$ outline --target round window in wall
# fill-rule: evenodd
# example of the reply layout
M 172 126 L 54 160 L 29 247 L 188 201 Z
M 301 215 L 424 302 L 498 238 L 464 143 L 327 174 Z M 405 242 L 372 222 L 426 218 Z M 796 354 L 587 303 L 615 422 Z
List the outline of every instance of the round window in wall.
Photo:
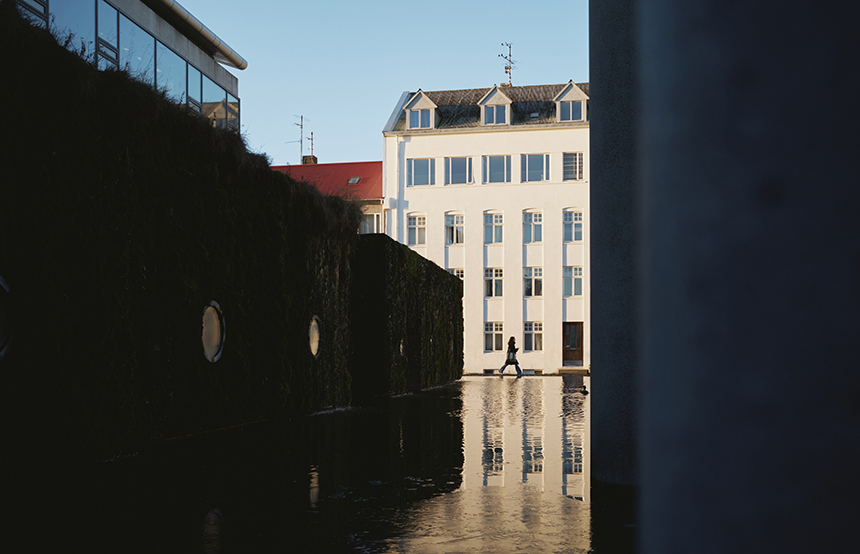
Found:
M 9 287 L 5 280 L 0 275 L 0 360 L 6 354 L 12 333 L 11 324 L 9 291 Z
M 205 307 L 202 320 L 202 341 L 205 358 L 213 363 L 219 360 L 223 351 L 223 345 L 225 340 L 226 328 L 224 317 L 217 302 L 212 301 L 209 306 Z
M 320 321 L 317 316 L 313 316 L 310 324 L 309 333 L 309 344 L 311 353 L 315 356 L 317 356 L 319 351 L 320 329 Z

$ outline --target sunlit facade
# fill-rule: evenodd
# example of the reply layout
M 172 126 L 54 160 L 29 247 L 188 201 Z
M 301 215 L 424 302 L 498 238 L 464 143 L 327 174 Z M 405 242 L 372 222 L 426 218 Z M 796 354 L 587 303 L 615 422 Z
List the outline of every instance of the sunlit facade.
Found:
M 522 368 L 548 373 L 587 371 L 590 365 L 589 134 L 588 83 L 565 84 L 403 93 L 383 131 L 384 221 L 386 233 L 464 280 L 464 361 L 466 373 L 477 373 L 502 366 L 509 337 L 514 336 L 520 351 L 517 356 Z
M 189 111 L 210 119 L 214 127 L 238 130 L 240 123 L 240 104 L 238 96 L 238 79 L 221 65 L 244 69 L 248 63 L 177 3 L 169 0 L 18 0 L 19 11 L 36 25 L 50 28 L 64 45 L 101 69 L 123 69 L 135 78 L 163 91 L 170 100 L 186 107 Z

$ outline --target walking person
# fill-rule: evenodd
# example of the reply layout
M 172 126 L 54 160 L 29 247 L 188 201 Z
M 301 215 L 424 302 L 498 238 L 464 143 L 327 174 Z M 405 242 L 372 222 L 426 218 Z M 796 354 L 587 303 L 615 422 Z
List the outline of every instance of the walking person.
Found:
M 512 335 L 508 342 L 507 356 L 504 365 L 500 368 L 499 372 L 503 373 L 505 369 L 508 365 L 515 365 L 517 373 L 517 377 L 522 377 L 522 372 L 516 358 L 516 353 L 518 349 L 515 345 L 515 339 Z

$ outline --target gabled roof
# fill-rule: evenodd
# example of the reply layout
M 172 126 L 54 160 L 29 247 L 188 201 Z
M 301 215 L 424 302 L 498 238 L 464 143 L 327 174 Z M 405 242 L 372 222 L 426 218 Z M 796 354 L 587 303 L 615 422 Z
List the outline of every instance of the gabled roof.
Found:
M 555 101 L 577 101 L 588 100 L 589 98 L 587 94 L 571 80 L 553 99 Z
M 422 109 L 434 109 L 438 106 L 430 100 L 428 97 L 420 88 L 410 99 L 404 108 L 404 110 Z
M 562 84 L 503 87 L 497 87 L 511 102 L 511 126 L 535 124 L 547 124 L 570 125 L 570 123 L 558 123 L 556 116 L 555 98 L 573 83 L 587 98 L 589 91 L 589 83 L 575 83 L 571 82 Z M 436 129 L 455 128 L 476 128 L 481 126 L 480 102 L 496 87 L 487 88 L 439 91 L 421 91 L 409 94 L 406 104 L 418 94 L 424 95 L 437 106 L 437 120 Z M 388 131 L 407 131 L 406 112 L 400 109 L 400 114 L 392 127 L 384 129 Z
M 511 99 L 497 86 L 495 86 L 486 93 L 478 102 L 479 105 L 506 105 L 512 103 Z
M 325 194 L 335 195 L 356 200 L 377 200 L 382 199 L 382 161 L 371 161 L 369 162 L 358 162 L 315 164 L 270 166 L 272 169 L 286 174 L 295 181 L 304 182 L 312 185 Z M 354 184 L 348 181 L 357 177 L 358 181 Z

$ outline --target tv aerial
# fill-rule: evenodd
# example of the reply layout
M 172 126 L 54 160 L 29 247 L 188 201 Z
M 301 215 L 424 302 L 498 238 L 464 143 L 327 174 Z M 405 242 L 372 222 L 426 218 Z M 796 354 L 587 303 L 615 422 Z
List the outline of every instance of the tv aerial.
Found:
M 516 68 L 514 64 L 516 63 L 512 58 L 512 53 L 511 55 L 512 47 L 511 43 L 501 43 L 502 46 L 508 46 L 508 52 L 507 56 L 503 54 L 499 54 L 498 57 L 503 58 L 507 63 L 505 66 L 505 72 L 508 76 L 508 87 L 512 86 L 511 77 L 512 79 L 512 70 Z

